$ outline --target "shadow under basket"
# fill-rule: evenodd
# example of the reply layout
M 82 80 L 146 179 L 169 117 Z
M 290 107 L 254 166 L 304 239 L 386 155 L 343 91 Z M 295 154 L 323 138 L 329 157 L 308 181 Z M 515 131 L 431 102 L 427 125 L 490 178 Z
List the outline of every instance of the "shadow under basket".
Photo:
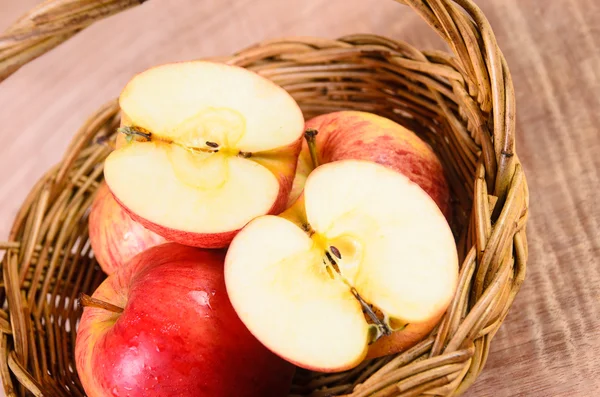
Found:
M 491 341 L 504 320 L 524 278 L 528 253 L 525 232 L 528 209 L 528 188 L 515 148 L 515 101 L 511 75 L 486 18 L 471 0 L 405 0 L 446 42 L 453 53 L 418 50 L 404 42 L 362 33 L 333 40 L 317 38 L 290 38 L 271 40 L 216 60 L 245 67 L 265 76 L 289 91 L 301 107 L 306 118 L 343 109 L 362 110 L 382 115 L 410 128 L 431 144 L 444 164 L 454 200 L 454 230 L 461 263 L 459 286 L 447 313 L 429 337 L 402 354 L 367 361 L 348 372 L 326 375 L 298 369 L 291 396 L 441 396 L 460 395 L 472 384 L 485 365 Z M 0 290 L 0 373 L 7 396 L 84 396 L 74 363 L 75 328 L 82 311 L 76 299 L 81 292 L 92 293 L 105 277 L 94 259 L 88 240 L 87 218 L 91 202 L 103 176 L 103 163 L 119 123 L 118 101 L 111 101 L 92 115 L 76 134 L 62 161 L 46 173 L 29 194 L 16 217 L 7 243 L 0 243 L 5 253 L 1 264 L 3 280 Z M 137 0 L 49 0 L 28 13 L 0 36 L 0 81 L 19 68 L 100 19 L 141 3 Z

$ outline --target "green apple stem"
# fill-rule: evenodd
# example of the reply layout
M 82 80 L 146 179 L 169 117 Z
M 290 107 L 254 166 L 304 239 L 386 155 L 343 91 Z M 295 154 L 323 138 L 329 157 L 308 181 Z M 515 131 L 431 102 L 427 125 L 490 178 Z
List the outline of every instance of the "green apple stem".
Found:
M 308 146 L 311 158 L 313 164 L 313 168 L 318 168 L 319 164 L 316 147 L 316 137 L 319 132 L 315 129 L 307 129 L 304 134 L 304 136 Z
M 130 142 L 137 136 L 141 137 L 145 139 L 145 141 L 150 141 L 151 139 L 151 133 L 144 130 L 138 127 L 132 126 L 125 126 L 118 129 L 117 132 L 122 133 L 127 136 L 126 137 L 127 142 Z
M 93 307 L 102 309 L 110 311 L 116 313 L 122 313 L 124 309 L 112 304 L 90 296 L 82 292 L 79 297 L 80 304 L 84 307 Z

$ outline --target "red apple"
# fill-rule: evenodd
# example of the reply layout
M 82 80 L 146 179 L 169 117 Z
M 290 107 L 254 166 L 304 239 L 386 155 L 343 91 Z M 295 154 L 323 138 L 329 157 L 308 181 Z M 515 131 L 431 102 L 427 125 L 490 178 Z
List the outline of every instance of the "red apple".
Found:
M 223 274 L 224 252 L 202 250 L 173 243 L 168 243 L 145 250 L 104 281 L 91 297 L 83 296 L 82 303 L 85 307 L 78 329 L 75 350 L 77 370 L 88 397 L 147 397 L 158 396 L 199 397 L 248 397 L 287 396 L 295 368 L 272 353 L 257 341 L 244 326 L 234 311 L 226 293 Z
M 346 159 L 367 160 L 381 164 L 401 173 L 417 184 L 432 197 L 448 220 L 451 212 L 449 189 L 441 163 L 429 145 L 411 131 L 391 120 L 371 113 L 356 111 L 339 111 L 315 117 L 306 123 L 305 129 L 317 131 L 315 144 L 318 163 L 322 164 Z M 300 196 L 307 176 L 314 168 L 309 149 L 305 141 L 299 160 L 291 195 L 288 201 L 288 208 Z
M 161 65 L 142 72 L 128 83 L 119 98 L 122 116 L 121 137 L 116 148 L 106 159 L 104 173 L 107 183 L 117 200 L 136 221 L 170 241 L 206 248 L 221 248 L 227 246 L 239 229 L 256 216 L 280 212 L 285 209 L 294 176 L 302 139 L 304 120 L 298 105 L 285 90 L 255 73 L 237 66 L 201 61 Z
M 414 345 L 433 328 L 450 303 L 456 289 L 458 277 L 458 260 L 455 242 L 449 226 L 439 208 L 423 189 L 402 174 L 376 163 L 359 160 L 341 160 L 319 166 L 308 176 L 303 194 L 290 209 L 279 216 L 266 215 L 254 219 L 232 241 L 225 260 L 225 280 L 232 305 L 248 329 L 264 344 L 282 357 L 304 368 L 326 372 L 342 371 L 354 367 L 367 357 L 391 353 Z
M 115 200 L 105 183 L 102 183 L 94 199 L 89 217 L 89 236 L 91 245 L 98 263 L 106 274 L 111 274 L 137 254 L 149 248 L 167 242 L 164 238 L 150 231 L 131 218 L 127 213 Z

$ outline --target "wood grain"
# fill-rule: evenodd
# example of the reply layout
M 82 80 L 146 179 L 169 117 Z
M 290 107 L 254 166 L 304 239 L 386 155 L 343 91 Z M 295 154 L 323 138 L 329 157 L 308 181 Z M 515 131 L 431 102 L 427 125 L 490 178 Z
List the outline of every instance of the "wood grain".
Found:
M 528 228 L 530 251 L 529 274 L 510 314 L 494 340 L 485 371 L 467 396 L 592 396 L 600 394 L 600 208 L 597 197 L 600 175 L 600 5 L 596 0 L 555 0 L 547 3 L 536 0 L 479 0 L 478 4 L 488 16 L 512 71 L 517 95 L 518 154 L 523 162 L 531 191 L 531 216 Z M 238 0 L 187 0 L 169 1 L 153 0 L 133 10 L 101 22 L 27 66 L 0 85 L 0 239 L 6 236 L 19 205 L 37 178 L 60 158 L 72 135 L 90 113 L 116 95 L 133 74 L 157 63 L 227 54 L 267 38 L 290 35 L 335 37 L 349 33 L 370 32 L 403 39 L 421 48 L 443 48 L 441 42 L 420 19 L 407 8 L 388 0 L 262 0 L 258 1 Z M 0 0 L 0 30 L 34 5 L 38 0 Z

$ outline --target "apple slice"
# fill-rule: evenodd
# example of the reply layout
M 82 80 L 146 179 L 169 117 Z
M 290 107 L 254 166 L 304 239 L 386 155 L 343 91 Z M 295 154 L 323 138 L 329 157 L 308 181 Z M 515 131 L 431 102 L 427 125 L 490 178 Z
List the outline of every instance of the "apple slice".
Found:
M 107 184 L 116 198 L 135 220 L 169 240 L 193 246 L 214 248 L 226 246 L 238 230 L 254 217 L 283 210 L 290 192 L 303 134 L 303 116 L 297 104 L 284 89 L 246 69 L 217 63 L 198 61 L 169 64 L 152 68 L 136 76 L 127 84 L 119 99 L 123 117 L 118 149 L 106 158 L 104 174 Z
M 411 323 L 430 323 L 446 310 L 455 290 L 458 276 L 458 259 L 453 235 L 443 215 L 434 201 L 417 185 L 401 174 L 376 163 L 360 160 L 344 160 L 320 166 L 308 176 L 303 196 L 287 211 L 280 216 L 261 216 L 250 222 L 232 241 L 225 262 L 225 276 L 227 289 L 232 305 L 248 329 L 266 346 L 278 355 L 303 368 L 326 372 L 346 370 L 357 365 L 366 357 L 370 343 Z

